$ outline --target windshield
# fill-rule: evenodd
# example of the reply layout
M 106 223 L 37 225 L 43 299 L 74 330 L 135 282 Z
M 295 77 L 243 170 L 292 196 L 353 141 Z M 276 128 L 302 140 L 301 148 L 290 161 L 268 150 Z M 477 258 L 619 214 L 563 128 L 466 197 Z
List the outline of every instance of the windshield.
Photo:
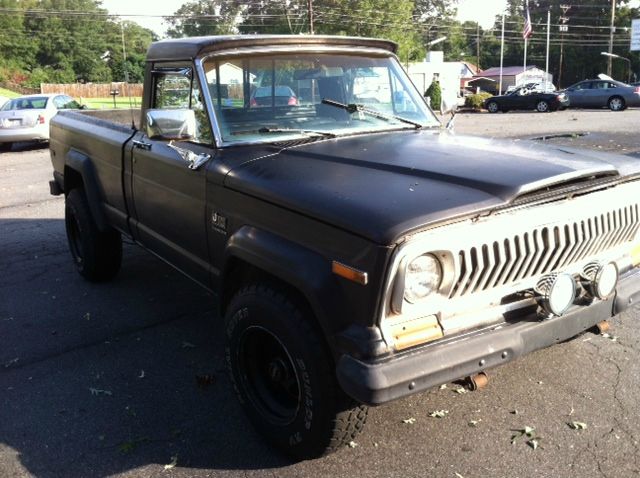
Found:
M 32 109 L 43 109 L 47 107 L 48 97 L 23 97 L 19 98 L 13 99 L 4 104 L 0 110 L 1 111 L 21 110 Z
M 437 120 L 395 59 L 391 57 L 380 57 L 340 54 L 300 54 L 235 57 L 227 59 L 207 59 L 204 63 L 206 81 L 224 144 L 281 140 L 283 136 L 332 135 L 353 134 L 397 129 L 440 126 Z

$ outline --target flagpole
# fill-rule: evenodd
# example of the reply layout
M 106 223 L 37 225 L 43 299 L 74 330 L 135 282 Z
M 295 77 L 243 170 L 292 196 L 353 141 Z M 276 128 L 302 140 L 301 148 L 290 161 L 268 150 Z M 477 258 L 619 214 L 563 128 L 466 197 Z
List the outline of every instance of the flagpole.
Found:
M 547 21 L 547 33 L 546 56 L 545 73 L 544 88 L 546 93 L 547 87 L 547 83 L 549 72 L 548 74 L 549 66 L 549 57 L 550 35 L 550 25 L 551 27 L 550 21 L 551 17 L 550 10 L 548 10 Z
M 524 72 L 526 72 L 527 62 L 527 50 L 528 38 L 525 38 L 524 41 L 525 41 L 524 46 L 524 58 L 523 65 L 524 63 L 523 70 L 523 79 L 524 77 Z
M 500 61 L 500 68 L 499 85 L 499 89 L 498 94 L 500 95 L 502 94 L 503 76 L 503 68 L 504 46 L 504 37 L 505 19 L 505 15 L 503 11 L 502 18 L 502 29 L 501 38 Z

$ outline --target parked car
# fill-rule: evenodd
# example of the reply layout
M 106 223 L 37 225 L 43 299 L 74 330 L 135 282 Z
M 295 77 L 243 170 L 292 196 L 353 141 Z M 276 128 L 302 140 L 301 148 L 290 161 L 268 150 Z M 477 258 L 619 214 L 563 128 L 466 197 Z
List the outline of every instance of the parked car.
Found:
M 255 88 L 250 100 L 251 107 L 270 106 L 287 106 L 285 105 L 293 106 L 298 105 L 297 97 L 294 91 L 289 86 L 283 85 L 279 85 L 275 87 L 275 92 L 271 86 L 263 86 Z
M 505 112 L 512 110 L 535 110 L 541 112 L 546 112 L 564 109 L 569 106 L 569 101 L 565 94 L 556 92 L 552 93 L 534 92 L 529 90 L 525 85 L 501 96 L 495 96 L 485 99 L 484 106 L 490 113 Z
M 49 137 L 49 121 L 59 110 L 76 109 L 83 109 L 82 105 L 69 96 L 61 94 L 38 94 L 15 98 L 8 101 L 0 108 L 0 150 L 10 150 L 14 142 L 25 141 L 47 141 Z
M 564 92 L 569 98 L 571 107 L 582 108 L 600 108 L 607 107 L 613 111 L 620 111 L 629 106 L 640 106 L 640 86 L 632 86 L 615 80 L 607 79 L 595 79 L 591 80 L 584 80 L 573 85 L 567 88 Z

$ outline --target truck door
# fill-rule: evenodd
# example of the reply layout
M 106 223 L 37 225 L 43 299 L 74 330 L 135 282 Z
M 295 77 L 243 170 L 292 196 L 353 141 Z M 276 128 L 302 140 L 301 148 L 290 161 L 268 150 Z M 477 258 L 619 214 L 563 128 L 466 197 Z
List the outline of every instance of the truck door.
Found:
M 145 132 L 146 123 L 130 143 L 130 159 L 133 228 L 139 241 L 146 247 L 200 283 L 207 285 L 209 281 L 209 265 L 205 221 L 206 163 L 197 169 L 189 169 L 189 163 L 180 155 L 180 150 L 189 150 L 197 154 L 213 154 L 213 139 L 209 122 L 197 79 L 192 67 L 156 68 L 152 74 L 152 81 L 147 83 L 151 88 L 150 108 L 162 110 L 194 110 L 196 121 L 196 136 L 187 141 L 170 141 L 150 139 Z

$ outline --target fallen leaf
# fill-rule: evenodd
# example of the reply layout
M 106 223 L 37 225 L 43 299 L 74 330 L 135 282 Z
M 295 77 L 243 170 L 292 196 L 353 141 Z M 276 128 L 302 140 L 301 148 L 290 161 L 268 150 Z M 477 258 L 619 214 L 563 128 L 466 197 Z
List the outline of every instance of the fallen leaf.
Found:
M 405 424 L 415 424 L 416 420 L 416 419 L 412 417 L 401 421 Z
M 213 375 L 205 374 L 201 375 L 196 375 L 196 382 L 198 387 L 204 389 L 211 385 L 215 383 L 216 379 L 217 378 Z
M 348 444 L 348 445 L 350 448 L 354 448 L 358 446 L 358 444 L 354 441 L 350 441 Z
M 450 413 L 449 412 L 448 410 L 438 410 L 428 414 L 432 417 L 439 418 L 443 418 Z
M 176 455 L 172 456 L 171 461 L 169 464 L 164 465 L 164 470 L 168 470 L 173 468 L 177 465 L 177 461 L 178 457 L 179 456 Z
M 578 430 L 583 430 L 587 428 L 587 424 L 583 422 L 574 421 L 569 423 L 568 422 L 568 426 L 573 429 Z
M 534 439 L 529 440 L 527 443 L 533 450 L 536 450 L 539 446 L 539 440 L 534 438 Z
M 101 395 L 105 395 L 112 396 L 112 392 L 108 390 L 105 390 L 93 388 L 89 388 L 91 394 L 95 396 Z

